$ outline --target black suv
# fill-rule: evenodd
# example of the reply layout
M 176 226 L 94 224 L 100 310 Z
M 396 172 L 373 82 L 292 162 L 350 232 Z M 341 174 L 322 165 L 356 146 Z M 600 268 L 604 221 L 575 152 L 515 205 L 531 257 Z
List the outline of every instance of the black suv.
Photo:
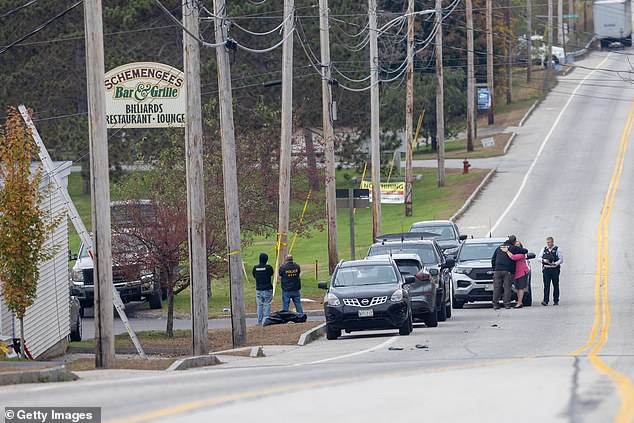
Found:
M 455 259 L 457 253 L 462 241 L 467 239 L 467 235 L 461 235 L 457 226 L 455 223 L 449 220 L 433 220 L 431 221 L 422 221 L 414 223 L 411 227 L 409 231 L 425 237 L 425 238 L 434 239 L 436 240 L 446 256 Z
M 384 234 L 376 238 L 381 241 L 371 245 L 366 256 L 386 255 L 406 253 L 413 253 L 418 255 L 432 277 L 438 279 L 436 304 L 438 321 L 444 321 L 452 316 L 451 297 L 451 269 L 455 263 L 453 259 L 446 258 L 437 242 L 432 239 L 425 239 L 418 234 L 410 233 L 400 233 L 396 234 Z
M 341 336 L 342 329 L 347 332 L 382 329 L 398 329 L 400 335 L 409 335 L 413 330 L 413 323 L 409 293 L 405 285 L 413 283 L 416 278 L 412 275 L 402 276 L 394 262 L 388 259 L 379 259 L 375 260 L 367 260 L 343 261 L 338 264 L 333 274 L 329 289 L 326 282 L 318 283 L 319 288 L 328 290 L 324 300 L 324 308 L 327 332 L 326 337 L 330 340 L 334 340 Z

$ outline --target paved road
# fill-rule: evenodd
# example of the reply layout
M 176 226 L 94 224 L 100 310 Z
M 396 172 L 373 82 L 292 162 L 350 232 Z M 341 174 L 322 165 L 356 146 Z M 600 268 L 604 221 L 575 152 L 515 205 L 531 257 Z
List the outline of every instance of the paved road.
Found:
M 515 233 L 531 250 L 541 249 L 545 235 L 553 235 L 567 254 L 563 273 L 561 305 L 496 311 L 485 305 L 471 305 L 455 311 L 453 317 L 435 329 L 419 325 L 410 336 L 400 337 L 391 332 L 346 335 L 334 343 L 322 339 L 306 347 L 266 348 L 267 357 L 258 359 L 235 358 L 218 367 L 178 373 L 114 371 L 82 373 L 83 380 L 74 383 L 5 387 L 0 388 L 0 405 L 101 405 L 106 421 L 239 422 L 293 420 L 305 422 L 341 421 L 354 422 L 410 421 L 463 422 L 617 422 L 632 421 L 634 410 L 634 357 L 631 275 L 632 265 L 629 225 L 634 204 L 634 150 L 622 148 L 630 138 L 632 87 L 612 73 L 579 68 L 563 79 L 522 128 L 509 154 L 500 164 L 498 174 L 460 224 L 475 234 L 485 234 L 492 225 L 494 234 Z M 597 53 L 579 63 L 585 67 L 630 70 L 626 55 Z M 533 282 L 537 299 L 542 291 L 540 275 L 537 271 Z M 613 174 L 618 157 L 623 159 L 622 173 Z M 598 232 L 600 222 L 607 230 Z

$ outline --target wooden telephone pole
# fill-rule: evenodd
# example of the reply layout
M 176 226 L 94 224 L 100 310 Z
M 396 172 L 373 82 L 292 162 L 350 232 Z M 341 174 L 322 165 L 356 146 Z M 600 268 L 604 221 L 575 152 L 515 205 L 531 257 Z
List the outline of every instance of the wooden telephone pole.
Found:
M 490 98 L 490 106 L 488 110 L 488 124 L 490 125 L 494 124 L 494 84 L 493 61 L 493 35 L 492 26 L 493 28 L 492 19 L 492 0 L 486 0 L 486 34 L 487 56 L 487 82 Z
M 475 110 L 474 61 L 474 48 L 473 25 L 472 4 L 472 0 L 466 0 L 466 18 L 467 40 L 467 151 L 472 152 L 474 149 L 475 127 Z
M 319 0 L 320 16 L 320 39 L 321 61 L 322 83 L 322 116 L 325 159 L 326 208 L 328 224 L 328 240 L 329 274 L 333 272 L 338 262 L 338 245 L 337 222 L 336 196 L 335 152 L 332 107 L 332 94 L 330 82 L 331 78 L 331 69 L 329 31 L 329 19 L 328 0 Z
M 557 5 L 557 23 L 558 43 L 560 47 L 563 47 L 565 34 L 564 33 L 563 7 L 563 0 L 558 0 Z
M 291 16 L 294 12 L 294 0 L 284 0 L 284 17 L 285 21 L 284 30 L 284 39 L 282 57 L 282 92 L 281 125 L 280 161 L 279 168 L 279 201 L 278 220 L 279 248 L 278 255 L 280 263 L 284 263 L 288 250 L 288 240 L 290 205 L 291 154 L 292 142 L 292 124 L 293 114 L 292 109 L 293 77 L 293 37 L 289 35 L 293 30 L 294 20 Z
M 91 190 L 93 233 L 94 289 L 94 313 L 96 346 L 95 363 L 97 368 L 111 368 L 115 364 L 113 300 L 111 241 L 108 142 L 107 137 L 104 80 L 105 76 L 102 10 L 101 0 L 85 0 L 84 5 L 87 79 L 89 135 L 91 178 Z
M 186 86 L 186 121 L 185 132 L 188 228 L 189 240 L 189 264 L 191 295 L 192 336 L 192 347 L 193 355 L 205 355 L 209 353 L 208 340 L 207 252 L 206 247 L 204 189 L 203 160 L 203 140 L 201 98 L 200 89 L 200 62 L 199 41 L 187 33 L 199 34 L 199 7 L 189 0 L 183 0 L 182 7 L 183 25 L 188 31 L 183 31 L 183 57 Z
M 508 37 L 507 58 L 507 67 L 508 87 L 506 95 L 506 100 L 507 104 L 512 103 L 512 83 L 513 79 L 512 68 L 512 37 Z M 512 1 L 508 0 L 507 7 L 505 14 L 507 28 L 511 29 L 511 19 L 510 17 L 511 13 Z
M 408 16 L 407 39 L 408 65 L 406 79 L 407 80 L 406 105 L 406 158 L 405 181 L 405 216 L 412 216 L 413 196 L 413 191 L 412 187 L 413 179 L 412 169 L 413 149 L 413 117 L 414 95 L 414 47 L 413 45 L 415 0 L 409 0 L 407 12 Z
M 377 8 L 377 0 L 368 0 L 369 10 L 370 61 L 371 83 L 371 152 L 372 174 L 373 227 L 373 241 L 381 232 L 381 196 L 380 187 L 381 175 L 380 156 L 379 111 L 379 85 L 378 70 L 379 66 L 378 51 Z
M 548 26 L 547 30 L 548 34 L 547 39 L 547 52 L 548 56 L 547 60 L 547 64 L 546 79 L 549 73 L 552 68 L 552 54 L 553 32 L 553 0 L 548 0 Z
M 218 86 L 219 90 L 222 149 L 225 208 L 225 216 L 229 266 L 232 330 L 233 346 L 244 346 L 247 342 L 243 279 L 242 278 L 242 262 L 240 232 L 240 221 L 236 161 L 235 141 L 229 54 L 226 46 L 221 46 L 216 48 L 218 66 Z M 226 9 L 225 0 L 214 0 L 215 28 L 216 43 L 226 42 L 229 22 L 226 18 Z
M 442 0 L 436 0 L 435 5 L 437 31 L 436 34 L 436 46 L 435 50 L 436 60 L 437 88 L 436 103 L 437 137 L 438 169 L 438 186 L 445 186 L 445 166 L 444 125 L 444 90 L 443 59 L 443 36 L 442 32 L 443 18 Z
M 532 0 L 527 0 L 527 30 L 528 34 L 527 43 L 527 82 L 531 82 L 532 78 Z

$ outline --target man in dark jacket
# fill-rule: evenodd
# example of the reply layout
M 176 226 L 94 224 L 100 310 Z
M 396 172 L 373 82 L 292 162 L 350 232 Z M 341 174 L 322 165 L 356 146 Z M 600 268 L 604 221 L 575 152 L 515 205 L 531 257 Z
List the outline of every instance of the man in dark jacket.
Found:
M 274 275 L 274 271 L 273 267 L 267 264 L 268 260 L 268 255 L 265 253 L 261 253 L 259 257 L 259 264 L 253 267 L 252 273 L 256 282 L 256 299 L 258 319 L 258 325 L 262 325 L 263 321 L 267 318 L 270 313 L 270 305 L 272 300 L 273 294 L 272 276 Z
M 501 296 L 501 292 L 503 289 L 503 302 L 506 309 L 511 309 L 512 285 L 514 281 L 515 263 L 508 255 L 506 251 L 511 251 L 512 254 L 527 254 L 528 250 L 515 246 L 516 238 L 514 235 L 510 235 L 508 239 L 499 247 L 494 251 L 491 262 L 494 273 L 493 284 L 494 284 L 493 299 L 493 309 L 500 309 L 499 301 Z
M 281 279 L 283 310 L 288 312 L 290 305 L 290 301 L 293 301 L 297 313 L 303 313 L 300 294 L 301 287 L 300 270 L 301 272 L 300 266 L 293 261 L 293 256 L 289 254 L 286 257 L 286 263 L 279 268 L 279 275 Z

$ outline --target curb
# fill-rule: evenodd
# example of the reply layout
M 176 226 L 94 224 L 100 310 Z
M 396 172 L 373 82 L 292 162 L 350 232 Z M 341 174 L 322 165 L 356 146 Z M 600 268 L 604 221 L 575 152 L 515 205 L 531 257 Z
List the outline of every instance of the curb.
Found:
M 468 209 L 487 183 L 489 182 L 496 170 L 492 168 L 489 172 L 478 186 L 465 202 L 464 205 L 448 220 L 454 221 L 462 216 Z
M 176 361 L 165 371 L 169 372 L 185 370 L 193 368 L 204 367 L 216 365 L 221 364 L 221 361 L 214 355 L 207 355 L 203 356 L 197 356 L 189 357 Z
M 147 313 L 139 312 L 140 313 L 135 313 L 130 317 L 139 318 L 155 319 L 157 320 L 166 319 L 166 315 L 160 315 L 151 313 Z M 323 310 L 307 310 L 303 313 L 311 317 L 323 315 Z M 226 320 L 231 319 L 231 316 L 229 314 L 211 317 L 207 320 Z M 190 315 L 182 314 L 175 314 L 174 317 L 175 320 L 191 320 Z M 257 313 L 248 313 L 244 316 L 247 318 L 257 318 Z
M 506 156 L 508 150 L 510 147 L 516 136 L 516 132 L 512 132 L 512 134 L 507 141 L 507 143 L 506 143 L 503 151 Z M 521 122 L 520 125 L 521 127 Z
M 61 382 L 78 380 L 79 377 L 65 368 L 64 366 L 46 369 L 17 372 L 8 372 L 0 373 L 0 385 L 9 385 L 29 383 Z
M 527 119 L 528 119 L 534 110 L 537 106 L 539 102 L 539 100 L 536 100 L 523 117 L 520 121 L 518 125 L 520 127 L 522 127 Z M 506 154 L 506 150 L 505 148 L 505 152 Z
M 325 322 L 309 330 L 301 335 L 297 345 L 304 346 L 318 339 L 323 336 L 326 332 L 326 324 Z

